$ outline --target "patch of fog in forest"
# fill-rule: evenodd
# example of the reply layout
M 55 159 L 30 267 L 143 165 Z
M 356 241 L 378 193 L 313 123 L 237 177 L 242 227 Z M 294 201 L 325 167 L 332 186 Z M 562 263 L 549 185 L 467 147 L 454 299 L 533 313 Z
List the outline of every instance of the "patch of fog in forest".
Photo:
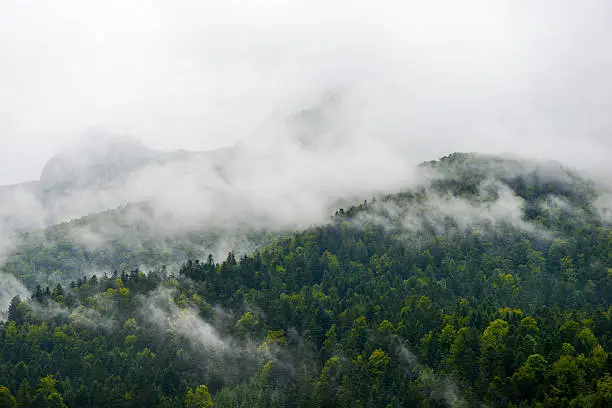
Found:
M 471 153 L 447 156 L 435 164 L 425 163 L 417 169 L 412 188 L 403 189 L 399 195 L 382 195 L 373 203 L 368 204 L 368 211 L 361 212 L 350 222 L 359 227 L 374 223 L 400 235 L 417 233 L 426 229 L 432 229 L 438 234 L 462 233 L 467 230 L 478 229 L 494 230 L 500 227 L 508 226 L 543 240 L 547 241 L 562 233 L 527 218 L 527 209 L 541 211 L 553 218 L 565 219 L 565 222 L 611 222 L 612 196 L 603 184 L 597 180 L 593 181 L 557 162 L 549 161 L 529 160 L 514 156 L 490 156 Z M 535 201 L 527 200 L 519 195 L 519 189 L 539 189 L 541 194 Z
M 192 306 L 185 308 L 179 308 L 172 300 L 174 293 L 171 289 L 159 288 L 154 292 L 145 298 L 141 298 L 142 308 L 142 314 L 144 318 L 157 325 L 165 332 L 178 334 L 188 339 L 190 343 L 198 348 L 203 348 L 207 351 L 223 354 L 231 351 L 232 346 L 228 340 L 224 340 L 212 324 L 202 319 L 199 315 L 199 311 Z
M 467 406 L 461 395 L 458 385 L 450 379 L 437 374 L 429 367 L 419 362 L 419 359 L 403 344 L 399 344 L 397 348 L 400 359 L 406 366 L 408 376 L 419 380 L 425 388 L 425 392 L 435 400 L 443 403 L 450 408 L 460 408 Z
M 211 306 L 212 316 L 204 319 L 196 303 L 190 301 L 179 306 L 174 299 L 176 291 L 168 286 L 161 286 L 145 297 L 139 296 L 137 300 L 139 304 L 139 315 L 147 325 L 151 324 L 160 329 L 160 336 L 168 336 L 169 340 L 189 346 L 181 350 L 180 355 L 191 363 L 203 368 L 211 375 L 230 383 L 239 378 L 246 379 L 245 374 L 252 374 L 266 362 L 272 363 L 285 374 L 284 380 L 295 379 L 298 363 L 293 353 L 298 350 L 291 347 L 300 347 L 301 338 L 295 330 L 289 330 L 288 337 L 294 346 L 280 346 L 275 342 L 245 333 L 239 336 L 231 333 L 228 328 L 236 328 L 240 321 L 234 312 L 217 306 Z
M 449 221 L 461 231 L 484 226 L 491 228 L 503 225 L 510 225 L 518 229 L 531 233 L 548 234 L 544 231 L 539 229 L 533 224 L 524 220 L 524 209 L 525 201 L 514 193 L 507 185 L 497 182 L 487 182 L 480 185 L 477 196 L 471 198 L 441 194 L 433 190 L 425 190 L 424 198 L 403 201 L 389 200 L 378 200 L 374 203 L 369 205 L 370 211 L 359 215 L 354 221 L 355 225 L 362 226 L 369 222 L 386 227 L 393 231 L 400 232 L 415 233 L 426 228 L 432 228 L 439 234 L 448 233 Z M 490 191 L 495 191 L 496 197 L 490 200 Z
M 6 313 L 12 300 L 15 296 L 19 296 L 23 300 L 29 299 L 29 291 L 25 287 L 18 279 L 11 275 L 3 273 L 0 273 L 0 320 L 5 320 L 7 316 Z

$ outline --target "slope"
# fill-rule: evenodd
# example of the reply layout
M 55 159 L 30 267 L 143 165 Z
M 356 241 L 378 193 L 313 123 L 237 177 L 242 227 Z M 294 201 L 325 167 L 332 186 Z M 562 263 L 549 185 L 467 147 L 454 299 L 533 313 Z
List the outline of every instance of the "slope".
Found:
M 218 255 L 233 249 L 243 253 L 249 252 L 270 242 L 285 231 L 259 227 L 256 223 L 223 225 L 213 223 L 203 226 L 182 227 L 172 214 L 157 211 L 147 202 L 126 205 L 114 210 L 109 210 L 45 228 L 24 233 L 12 239 L 16 244 L 2 264 L 1 271 L 15 276 L 31 289 L 38 284 L 52 287 L 59 283 L 64 285 L 83 276 L 110 274 L 115 271 L 153 268 L 162 265 L 174 265 L 190 258 L 203 257 L 210 253 Z
M 330 223 L 301 232 L 238 259 L 231 252 L 220 264 L 213 259 L 185 262 L 178 272 L 159 268 L 148 274 L 133 272 L 115 276 L 80 279 L 69 286 L 37 290 L 29 302 L 14 301 L 2 334 L 0 382 L 21 401 L 41 399 L 54 392 L 70 406 L 184 406 L 197 400 L 217 406 L 348 406 L 515 407 L 519 406 L 594 407 L 610 405 L 610 370 L 612 278 L 612 229 L 602 219 L 595 203 L 599 192 L 593 185 L 561 167 L 475 155 L 456 154 L 425 165 L 428 182 L 399 194 L 391 194 L 338 212 Z M 41 383 L 34 393 L 30 384 Z

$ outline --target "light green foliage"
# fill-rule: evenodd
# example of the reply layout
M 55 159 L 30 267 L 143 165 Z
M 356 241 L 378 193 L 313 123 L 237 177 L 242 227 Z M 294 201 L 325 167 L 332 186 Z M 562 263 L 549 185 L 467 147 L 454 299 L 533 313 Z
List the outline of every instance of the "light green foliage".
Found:
M 132 345 L 136 342 L 137 338 L 135 335 L 127 335 L 125 339 L 125 346 L 128 347 Z
M 213 408 L 213 403 L 212 398 L 210 394 L 206 385 L 201 385 L 194 389 L 190 389 L 187 393 L 185 399 L 185 408 Z
M 130 318 L 126 320 L 123 326 L 124 329 L 132 332 L 136 330 L 137 326 L 137 323 L 135 318 Z
M 16 400 L 8 388 L 4 386 L 0 386 L 0 408 L 13 408 L 17 407 L 17 403 Z
M 243 328 L 248 331 L 249 330 L 253 328 L 257 323 L 256 319 L 252 312 L 248 311 L 250 312 L 247 312 L 240 318 L 236 324 L 237 327 L 239 327 Z
M 495 321 L 491 322 L 484 332 L 482 338 L 482 348 L 485 353 L 499 353 L 505 351 L 505 344 L 504 342 L 509 332 L 509 326 L 507 322 L 501 319 L 496 319 Z
M 67 405 L 64 403 L 63 398 L 56 388 L 58 381 L 49 375 L 40 379 L 39 385 L 35 392 L 34 399 L 38 407 L 51 408 L 67 408 Z
M 368 360 L 368 363 L 373 374 L 382 374 L 387 366 L 389 366 L 390 358 L 384 351 L 380 349 L 376 349 L 371 355 Z
M 588 328 L 584 328 L 579 332 L 577 337 L 582 347 L 585 352 L 589 352 L 595 347 L 598 342 L 595 336 L 592 331 Z
M 538 326 L 537 322 L 533 317 L 529 316 L 527 316 L 521 320 L 521 322 L 519 326 L 520 333 L 523 335 L 536 335 L 538 334 L 540 330 Z

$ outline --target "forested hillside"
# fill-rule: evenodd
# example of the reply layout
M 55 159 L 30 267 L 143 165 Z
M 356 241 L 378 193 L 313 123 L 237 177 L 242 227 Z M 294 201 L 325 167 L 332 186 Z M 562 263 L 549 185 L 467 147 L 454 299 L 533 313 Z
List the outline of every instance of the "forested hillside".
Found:
M 149 203 L 136 203 L 55 225 L 45 229 L 24 233 L 15 239 L 17 243 L 1 266 L 0 271 L 15 275 L 31 290 L 38 284 L 53 286 L 59 283 L 64 284 L 82 277 L 84 273 L 91 274 L 167 265 L 178 265 L 186 259 L 233 248 L 248 252 L 269 243 L 283 232 L 278 228 L 263 228 L 239 223 L 226 227 L 215 224 L 202 227 L 192 226 L 188 228 L 176 226 L 176 220 L 169 214 L 159 214 Z
M 0 324 L 0 406 L 45 407 L 481 407 L 612 407 L 611 349 L 612 345 L 612 227 L 603 220 L 597 187 L 562 167 L 465 154 L 455 154 L 420 166 L 427 176 L 417 187 L 338 210 L 329 223 L 292 234 L 243 256 L 185 260 L 179 269 L 160 266 L 149 271 L 104 269 L 103 262 L 69 254 L 76 247 L 69 241 L 58 264 L 76 259 L 91 261 L 101 273 L 80 277 L 69 284 L 33 287 L 31 299 L 13 298 L 6 322 Z M 19 277 L 29 276 L 24 263 L 12 262 L 10 271 Z M 157 259 L 154 249 L 139 256 Z M 40 252 L 45 262 L 56 255 Z M 37 256 L 33 245 L 28 256 Z

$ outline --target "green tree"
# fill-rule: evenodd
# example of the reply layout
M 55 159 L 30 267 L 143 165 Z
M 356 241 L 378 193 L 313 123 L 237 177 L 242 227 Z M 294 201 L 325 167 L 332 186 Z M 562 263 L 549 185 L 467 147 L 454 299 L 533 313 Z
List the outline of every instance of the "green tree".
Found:
M 497 319 L 490 323 L 483 333 L 481 342 L 483 374 L 487 377 L 498 376 L 503 377 L 505 373 L 504 366 L 504 358 L 507 350 L 506 343 L 506 339 L 509 333 L 509 325 L 505 320 Z
M 17 406 L 17 404 L 16 400 L 10 391 L 6 386 L 0 386 L 0 408 L 13 408 Z
M 539 398 L 542 396 L 544 379 L 548 367 L 548 363 L 541 354 L 535 354 L 528 357 L 527 361 L 513 375 L 511 379 L 511 384 L 515 387 L 515 391 L 519 400 L 531 400 Z
M 35 392 L 34 399 L 35 405 L 40 408 L 67 408 L 67 406 L 64 402 L 62 397 L 56 387 L 58 381 L 49 375 L 40 379 L 39 385 Z
M 17 295 L 12 298 L 8 310 L 8 321 L 14 321 L 18 324 L 23 324 L 23 314 L 20 309 L 21 299 L 19 295 Z
M 213 403 L 212 398 L 206 385 L 201 385 L 194 389 L 189 389 L 186 395 L 185 400 L 185 408 L 213 408 Z

